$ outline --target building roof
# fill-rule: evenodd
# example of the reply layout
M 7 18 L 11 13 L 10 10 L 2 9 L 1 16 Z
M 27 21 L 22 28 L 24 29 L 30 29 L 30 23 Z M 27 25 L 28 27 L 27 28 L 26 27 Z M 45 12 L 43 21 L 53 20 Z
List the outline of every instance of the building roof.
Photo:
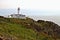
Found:
M 11 14 L 11 16 L 24 16 L 26 15 L 18 14 Z

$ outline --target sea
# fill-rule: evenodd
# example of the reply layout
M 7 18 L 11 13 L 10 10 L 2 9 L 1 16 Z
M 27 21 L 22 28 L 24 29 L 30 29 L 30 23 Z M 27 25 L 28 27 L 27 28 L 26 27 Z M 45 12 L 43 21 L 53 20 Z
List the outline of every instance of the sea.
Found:
M 60 25 L 60 16 L 56 15 L 41 15 L 43 11 L 38 11 L 40 12 L 36 11 L 38 12 L 34 11 L 28 10 L 21 10 L 20 13 L 25 15 L 30 18 L 31 18 L 36 21 L 39 20 L 51 21 L 59 25 Z M 4 16 L 8 16 L 8 15 L 17 13 L 17 10 L 15 9 L 0 9 L 0 15 Z M 46 14 L 44 13 L 48 14 L 50 14 L 45 12 L 42 14 Z M 52 14 L 53 14 L 53 13 L 52 12 Z M 37 15 L 38 14 L 40 15 Z
M 29 16 L 29 18 L 31 18 L 35 20 L 36 21 L 40 20 L 49 21 L 53 22 L 59 25 L 60 27 L 60 16 Z

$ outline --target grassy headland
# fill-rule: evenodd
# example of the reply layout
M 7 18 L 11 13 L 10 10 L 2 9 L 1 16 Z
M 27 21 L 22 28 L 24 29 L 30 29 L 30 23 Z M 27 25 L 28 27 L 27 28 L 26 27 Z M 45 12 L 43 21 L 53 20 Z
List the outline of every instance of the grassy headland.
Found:
M 27 19 L 23 19 L 11 18 L 7 18 L 0 16 L 0 39 L 11 40 L 60 40 L 60 26 L 52 22 L 48 21 L 40 20 L 36 21 L 32 19 L 28 18 Z

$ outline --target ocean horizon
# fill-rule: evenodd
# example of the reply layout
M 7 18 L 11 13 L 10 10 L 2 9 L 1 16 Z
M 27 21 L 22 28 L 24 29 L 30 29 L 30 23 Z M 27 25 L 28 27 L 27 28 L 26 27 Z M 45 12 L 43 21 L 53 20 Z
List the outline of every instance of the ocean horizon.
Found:
M 60 16 L 55 14 L 55 15 L 53 15 L 54 13 L 53 12 L 43 11 L 39 10 L 41 11 L 35 10 L 36 11 L 22 9 L 20 13 L 26 15 L 26 16 L 35 20 L 40 20 L 51 21 L 59 25 L 60 25 L 60 17 L 59 19 Z M 8 16 L 8 15 L 17 13 L 17 10 L 15 9 L 0 9 L 0 16 Z M 50 13 L 51 13 L 51 14 L 50 15 Z M 57 12 L 57 14 L 58 14 L 58 13 Z M 49 14 L 49 15 L 48 16 L 48 14 Z
M 60 25 L 60 17 L 59 19 L 60 16 L 28 16 L 31 18 L 37 21 L 38 20 L 50 21 L 55 23 L 59 25 Z

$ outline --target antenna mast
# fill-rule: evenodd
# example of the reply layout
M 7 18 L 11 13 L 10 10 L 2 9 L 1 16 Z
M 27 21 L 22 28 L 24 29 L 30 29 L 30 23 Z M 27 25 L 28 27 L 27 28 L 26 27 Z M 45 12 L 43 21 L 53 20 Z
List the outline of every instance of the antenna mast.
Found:
M 17 7 L 18 5 L 17 12 L 19 15 L 20 11 L 20 0 L 17 0 L 17 4 L 18 2 Z

